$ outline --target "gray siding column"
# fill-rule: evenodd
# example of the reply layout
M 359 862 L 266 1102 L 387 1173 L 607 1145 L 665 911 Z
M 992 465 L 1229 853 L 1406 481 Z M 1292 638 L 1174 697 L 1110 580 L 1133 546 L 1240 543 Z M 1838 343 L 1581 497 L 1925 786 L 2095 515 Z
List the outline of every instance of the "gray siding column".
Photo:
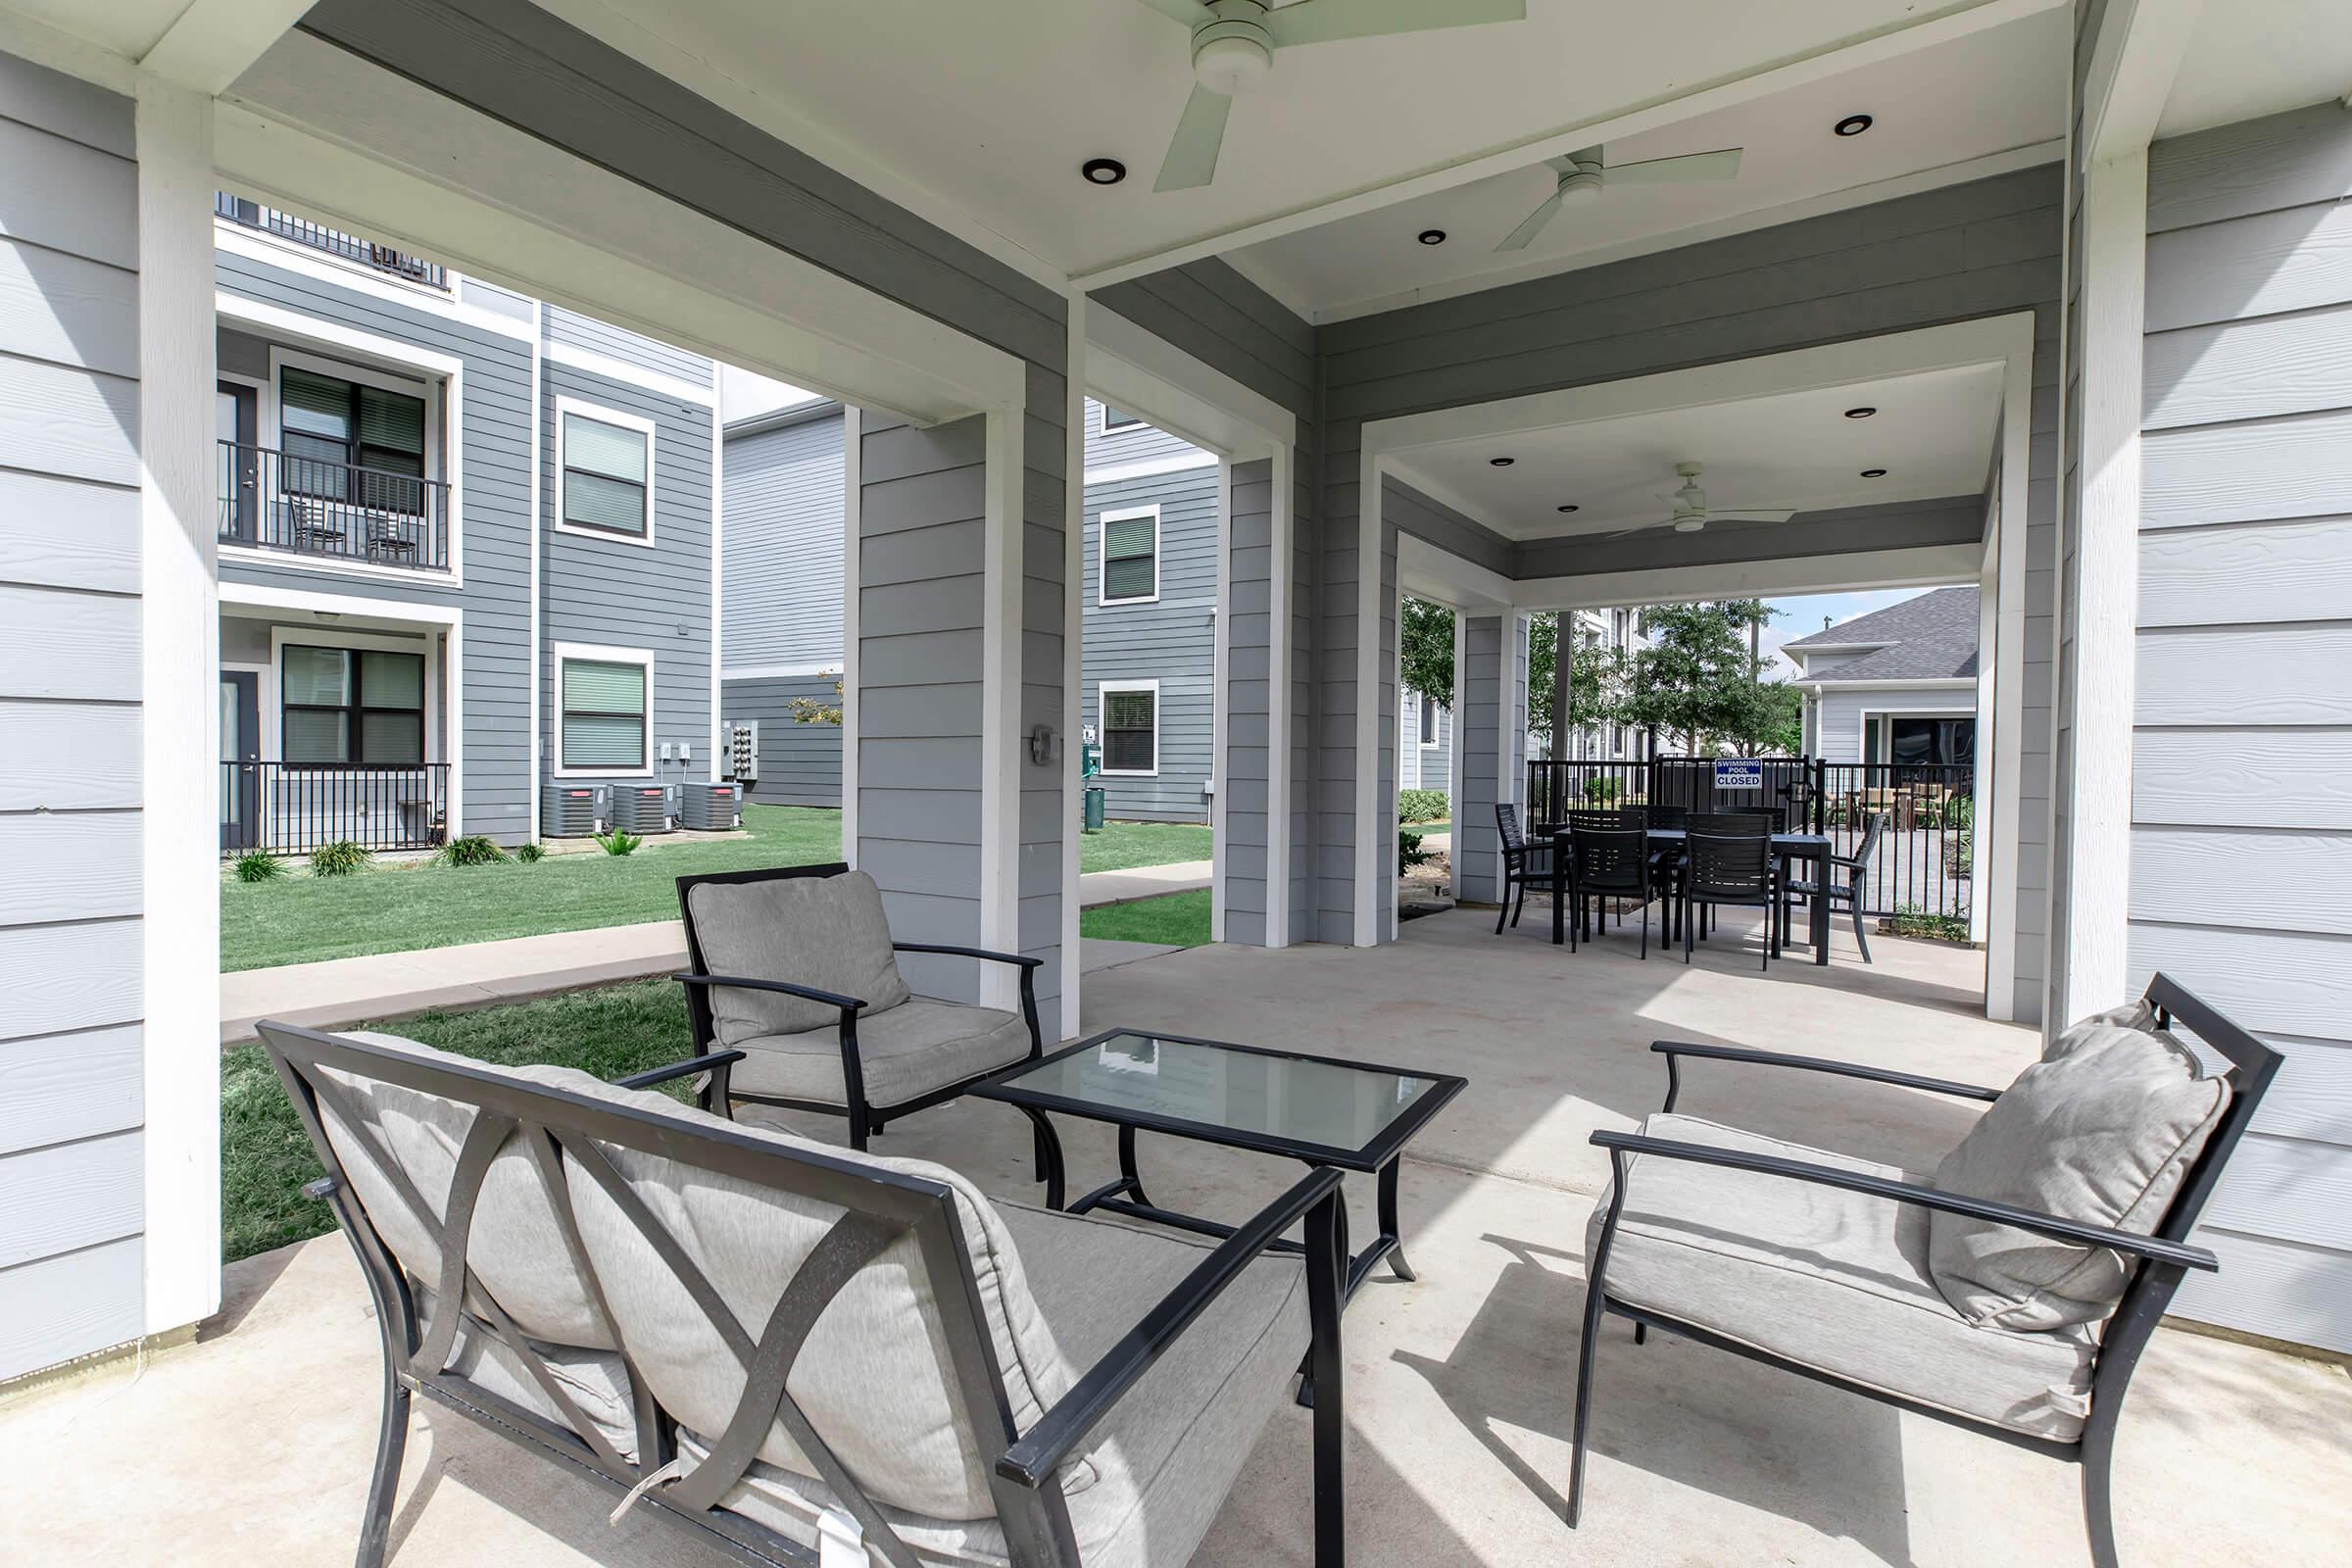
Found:
M 1462 732 L 1460 786 L 1453 815 L 1453 876 L 1456 898 L 1475 904 L 1498 901 L 1502 884 L 1495 806 L 1502 799 L 1500 769 L 1505 690 L 1504 658 L 1506 616 L 1477 615 L 1462 617 L 1463 702 L 1457 720 Z
M 1227 597 L 1216 621 L 1224 643 L 1222 860 L 1225 942 L 1260 946 L 1267 942 L 1271 758 L 1272 554 L 1274 514 L 1270 459 L 1234 465 L 1231 471 Z

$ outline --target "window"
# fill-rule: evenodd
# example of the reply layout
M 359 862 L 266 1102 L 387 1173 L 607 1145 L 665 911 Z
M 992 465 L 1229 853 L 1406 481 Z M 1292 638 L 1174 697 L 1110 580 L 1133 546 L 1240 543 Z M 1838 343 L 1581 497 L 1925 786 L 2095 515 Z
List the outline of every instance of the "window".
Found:
M 1146 427 L 1147 421 L 1140 417 L 1119 412 L 1106 405 L 1101 405 L 1100 433 L 1107 435 Z
M 368 763 L 389 764 L 419 763 L 424 760 L 424 662 L 423 655 L 288 644 L 282 651 L 281 701 L 281 760 L 294 764 Z
M 1156 769 L 1158 684 L 1154 681 L 1117 685 L 1103 684 L 1099 688 L 1103 755 L 1104 774 L 1155 775 Z
M 424 510 L 426 406 L 423 398 L 287 365 L 280 368 L 278 387 L 282 486 L 289 493 L 357 504 L 374 510 L 418 516 Z
M 648 652 L 627 650 L 570 649 L 559 644 L 560 723 L 558 771 L 564 774 L 632 774 L 650 771 L 649 725 L 652 655 Z
M 1157 507 L 1103 512 L 1101 524 L 1100 605 L 1153 602 L 1158 598 L 1157 562 L 1159 512 Z
M 653 423 L 638 416 L 559 401 L 558 461 L 561 469 L 559 525 L 566 529 L 614 536 L 651 543 L 653 488 L 652 468 Z
M 1896 764 L 1970 765 L 1974 760 L 1974 718 L 1896 717 L 1889 719 L 1890 741 L 1888 760 Z
M 1438 718 L 1439 705 L 1423 699 L 1419 704 L 1419 744 L 1425 747 L 1432 747 L 1438 744 Z

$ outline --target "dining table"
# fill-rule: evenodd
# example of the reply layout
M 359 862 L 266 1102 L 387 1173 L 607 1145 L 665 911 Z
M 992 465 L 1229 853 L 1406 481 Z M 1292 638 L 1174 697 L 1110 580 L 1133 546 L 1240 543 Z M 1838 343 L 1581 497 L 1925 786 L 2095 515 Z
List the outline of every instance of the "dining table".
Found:
M 1814 832 L 1772 833 L 1772 846 L 1785 887 L 1791 863 L 1801 860 L 1814 862 L 1813 893 L 1809 896 L 1806 945 L 1810 948 L 1815 965 L 1829 965 L 1830 926 L 1829 877 L 1825 874 L 1833 847 L 1828 836 Z M 1556 864 L 1566 869 L 1571 864 L 1573 828 L 1561 825 L 1543 828 L 1540 833 L 1551 841 Z M 1644 829 L 1650 846 L 1661 849 L 1679 846 L 1687 836 L 1684 829 L 1655 827 Z M 1555 945 L 1565 945 L 1568 898 L 1555 894 L 1553 902 L 1552 940 Z M 1796 940 L 1784 920 L 1785 903 L 1777 902 L 1768 917 L 1782 922 L 1781 935 L 1784 944 Z

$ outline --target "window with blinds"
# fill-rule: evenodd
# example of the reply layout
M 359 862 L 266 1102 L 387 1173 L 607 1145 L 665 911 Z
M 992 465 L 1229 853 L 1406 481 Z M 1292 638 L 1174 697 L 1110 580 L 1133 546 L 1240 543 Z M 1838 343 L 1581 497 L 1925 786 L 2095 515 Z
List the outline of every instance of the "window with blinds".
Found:
M 291 764 L 412 764 L 424 762 L 424 661 L 422 655 L 290 644 L 281 651 L 281 760 Z
M 646 431 L 566 411 L 562 421 L 563 475 L 562 488 L 563 519 L 567 525 L 643 538 L 649 531 L 648 506 L 651 439 Z
M 422 398 L 287 365 L 279 374 L 279 417 L 284 488 L 290 492 L 414 515 L 423 513 L 426 449 L 426 405 Z
M 649 667 L 641 663 L 565 658 L 561 664 L 562 707 L 559 764 L 565 769 L 646 770 Z
M 1101 604 L 1111 604 L 1152 600 L 1157 598 L 1156 555 L 1158 528 L 1157 509 L 1138 514 L 1105 514 L 1102 522 Z
M 1102 688 L 1101 694 L 1104 773 L 1151 773 L 1156 771 L 1156 688 Z

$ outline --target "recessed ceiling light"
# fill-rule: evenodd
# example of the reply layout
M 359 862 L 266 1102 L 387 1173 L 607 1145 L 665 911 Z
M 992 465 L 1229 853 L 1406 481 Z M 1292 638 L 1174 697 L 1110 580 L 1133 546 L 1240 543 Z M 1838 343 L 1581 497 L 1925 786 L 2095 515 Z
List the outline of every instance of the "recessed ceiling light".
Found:
M 1850 419 L 1863 419 L 1873 416 L 1878 411 L 1875 407 L 1861 406 L 1844 411 L 1844 417 Z
M 1561 514 L 1574 514 L 1580 510 L 1579 506 L 1575 504 L 1563 504 L 1554 509 Z
M 1098 158 L 1089 160 L 1082 165 L 1082 175 L 1090 183 L 1106 186 L 1118 184 L 1126 178 L 1127 171 L 1123 163 L 1109 158 Z
M 1491 466 L 1498 467 L 1506 467 L 1512 466 L 1515 462 L 1515 458 L 1504 456 L 1506 457 L 1494 457 L 1489 460 Z
M 1884 468 L 1870 468 L 1860 471 L 1860 476 L 1866 478 L 1877 478 L 1886 476 L 1889 471 Z
M 1446 231 L 1437 228 L 1429 228 L 1420 232 L 1417 237 L 1419 243 L 1425 246 L 1436 246 L 1444 243 L 1447 237 Z
M 1834 127 L 1834 134 L 1845 138 L 1857 136 L 1868 130 L 1875 123 L 1871 115 L 1857 113 L 1840 120 Z

